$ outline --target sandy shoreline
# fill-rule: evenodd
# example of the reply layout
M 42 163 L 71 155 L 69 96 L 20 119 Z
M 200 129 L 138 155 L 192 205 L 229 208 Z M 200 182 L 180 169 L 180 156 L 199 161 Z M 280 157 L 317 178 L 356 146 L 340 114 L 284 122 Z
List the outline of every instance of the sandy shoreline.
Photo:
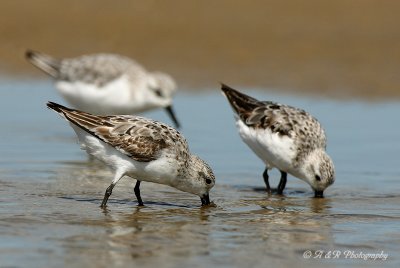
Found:
M 174 76 L 183 90 L 212 87 L 220 81 L 239 87 L 267 87 L 290 92 L 316 94 L 339 98 L 358 97 L 369 99 L 400 99 L 400 77 L 397 73 L 400 69 L 400 33 L 397 28 L 400 23 L 400 2 L 392 1 L 355 0 L 341 1 L 251 1 L 244 4 L 231 1 L 207 1 L 186 3 L 182 1 L 120 1 L 116 4 L 108 1 L 1 1 L 0 6 L 0 67 L 3 74 L 32 75 L 40 77 L 41 73 L 23 59 L 24 50 L 31 48 L 61 57 L 70 57 L 88 53 L 105 52 L 117 52 L 132 57 L 151 70 L 163 70 Z

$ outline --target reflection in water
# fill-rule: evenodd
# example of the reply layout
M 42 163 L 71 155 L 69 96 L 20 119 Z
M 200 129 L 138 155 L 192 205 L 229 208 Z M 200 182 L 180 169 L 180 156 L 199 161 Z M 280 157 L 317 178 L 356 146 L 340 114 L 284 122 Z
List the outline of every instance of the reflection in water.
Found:
M 305 193 L 298 191 L 299 197 L 271 195 L 246 188 L 223 185 L 213 194 L 216 205 L 203 208 L 198 205 L 198 200 L 190 195 L 165 187 L 160 190 L 159 185 L 145 183 L 146 193 L 151 193 L 148 198 L 150 202 L 144 207 L 137 207 L 133 194 L 133 181 L 126 178 L 112 196 L 113 200 L 105 210 L 99 208 L 104 184 L 108 183 L 109 172 L 100 165 L 91 163 L 88 166 L 78 162 L 64 163 L 55 176 L 59 189 L 51 192 L 64 199 L 68 197 L 75 203 L 74 207 L 82 206 L 85 210 L 80 211 L 81 217 L 66 215 L 64 220 L 70 225 L 84 226 L 83 231 L 75 231 L 72 235 L 62 239 L 62 247 L 67 250 L 69 255 L 99 256 L 92 260 L 92 265 L 108 262 L 121 266 L 132 261 L 139 264 L 163 265 L 165 263 L 175 263 L 182 258 L 189 263 L 194 263 L 202 255 L 210 265 L 217 265 L 223 257 L 231 256 L 234 251 L 234 257 L 223 261 L 236 265 L 244 265 L 248 262 L 255 263 L 251 256 L 255 257 L 261 254 L 261 259 L 257 257 L 259 261 L 271 258 L 281 261 L 285 259 L 282 253 L 282 247 L 286 248 L 286 255 L 297 256 L 299 251 L 309 248 L 313 248 L 316 243 L 333 244 L 332 227 L 329 218 L 324 219 L 323 215 L 329 214 L 330 200 L 309 198 Z M 81 197 L 98 195 L 93 199 Z M 92 234 L 86 230 L 98 230 Z M 77 191 L 77 184 L 79 189 L 87 189 Z
M 67 256 L 92 256 L 89 266 L 111 263 L 117 266 L 123 266 L 131 262 L 143 266 L 159 266 L 167 264 L 183 267 L 194 264 L 201 258 L 203 262 L 209 265 L 227 264 L 237 266 L 253 265 L 258 266 L 265 262 L 281 265 L 296 265 L 304 250 L 335 249 L 343 246 L 334 239 L 341 231 L 335 230 L 334 223 L 343 223 L 349 221 L 368 221 L 365 215 L 356 215 L 336 214 L 335 209 L 340 201 L 332 197 L 322 198 L 313 198 L 308 188 L 300 189 L 294 185 L 283 195 L 271 194 L 246 186 L 217 185 L 212 197 L 216 205 L 203 208 L 199 206 L 197 198 L 165 186 L 148 183 L 143 185 L 148 201 L 145 207 L 138 207 L 133 193 L 134 181 L 128 177 L 122 180 L 120 185 L 113 194 L 109 206 L 105 209 L 99 208 L 104 190 L 110 179 L 110 171 L 98 162 L 79 161 L 64 162 L 54 175 L 56 184 L 49 194 L 74 203 L 75 215 L 64 213 L 56 215 L 58 221 L 63 220 L 69 225 L 80 227 L 60 240 L 63 248 L 68 252 Z M 374 250 L 376 246 L 365 243 L 353 247 Z M 369 220 L 375 221 L 378 219 L 371 214 Z M 80 211 L 76 212 L 77 207 L 83 207 Z M 175 265 L 183 260 L 183 265 Z
M 325 215 L 329 213 L 331 199 L 328 197 L 325 198 L 310 198 L 309 200 L 310 204 L 309 206 L 312 212 L 318 214 L 325 214 Z
M 210 227 L 205 219 L 203 209 L 198 209 L 196 213 L 185 211 L 181 209 L 163 210 L 157 210 L 141 208 L 136 210 L 131 214 L 120 215 L 108 217 L 109 224 L 107 232 L 108 236 L 109 252 L 111 258 L 117 261 L 123 259 L 147 257 L 151 255 L 162 259 L 171 258 L 176 258 L 180 256 L 184 256 L 188 257 L 200 255 L 206 255 L 210 252 L 208 248 L 209 242 Z M 170 219 L 173 214 L 173 220 Z
M 394 264 L 399 255 L 399 210 L 400 197 L 397 192 L 398 176 L 399 127 L 386 118 L 388 114 L 398 114 L 398 106 L 382 105 L 366 109 L 362 104 L 319 101 L 317 105 L 308 100 L 296 99 L 287 100 L 275 99 L 309 109 L 314 114 L 318 114 L 330 137 L 330 148 L 338 171 L 337 181 L 327 191 L 324 199 L 315 199 L 311 190 L 304 182 L 290 177 L 283 196 L 266 193 L 260 173 L 261 164 L 241 142 L 230 119 L 231 115 L 223 97 L 218 95 L 177 97 L 177 110 L 191 111 L 183 114 L 184 131 L 192 150 L 212 163 L 218 182 L 209 195 L 216 206 L 201 208 L 197 197 L 162 185 L 142 183 L 142 194 L 147 206 L 139 208 L 133 192 L 135 181 L 127 177 L 121 180 L 114 190 L 105 211 L 99 207 L 105 191 L 112 179 L 112 174 L 104 164 L 88 160 L 85 153 L 77 149 L 71 130 L 56 117 L 37 104 L 52 99 L 57 100 L 51 86 L 41 88 L 23 108 L 29 111 L 29 118 L 11 105 L 9 99 L 20 100 L 25 91 L 15 88 L 11 91 L 2 90 L 0 94 L 8 93 L 7 98 L 0 98 L 0 119 L 5 130 L 1 132 L 0 177 L 0 250 L 2 266 L 19 267 L 33 266 L 42 267 L 70 266 L 75 267 L 155 267 L 221 266 L 228 267 L 305 266 L 309 267 L 362 265 L 377 266 L 377 262 L 356 262 L 352 260 L 305 260 L 302 255 L 305 250 L 343 250 L 350 249 L 373 253 L 383 250 L 391 255 L 386 264 Z M 383 132 L 369 127 L 371 118 L 380 118 L 380 128 L 392 130 Z M 365 144 L 374 149 L 374 154 L 370 154 Z M 197 122 L 207 122 L 206 128 Z M 8 114 L 16 114 L 12 121 Z M 205 112 L 204 103 L 209 104 Z M 356 128 L 352 120 L 357 120 Z

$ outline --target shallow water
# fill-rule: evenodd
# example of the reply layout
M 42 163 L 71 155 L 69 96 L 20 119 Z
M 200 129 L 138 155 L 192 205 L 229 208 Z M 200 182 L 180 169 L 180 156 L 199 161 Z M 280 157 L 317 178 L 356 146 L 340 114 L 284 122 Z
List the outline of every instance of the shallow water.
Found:
M 86 154 L 80 150 L 70 127 L 54 113 L 45 108 L 45 102 L 49 100 L 64 103 L 54 91 L 51 83 L 46 81 L 8 81 L 3 79 L 0 84 L 0 192 L 0 267 L 153 267 L 157 265 L 164 267 L 256 267 L 277 266 L 332 267 L 345 266 L 370 267 L 383 266 L 400 267 L 399 159 L 397 154 L 400 150 L 399 103 L 340 102 L 314 98 L 301 98 L 252 91 L 255 97 L 274 100 L 305 108 L 319 118 L 328 133 L 328 151 L 335 163 L 337 175 L 335 184 L 326 191 L 324 199 L 314 199 L 311 189 L 300 180 L 289 177 L 285 196 L 269 195 L 263 191 L 262 164 L 241 141 L 236 131 L 230 107 L 218 90 L 199 95 L 181 93 L 176 99 L 176 112 L 183 126 L 182 131 L 188 140 L 192 151 L 211 163 L 217 178 L 217 184 L 210 195 L 216 207 L 200 208 L 200 198 L 163 186 L 143 182 L 141 189 L 145 207 L 138 209 L 133 192 L 134 180 L 125 178 L 116 187 L 105 212 L 99 208 L 104 191 L 111 181 L 111 172 L 100 163 L 88 162 Z M 387 260 L 363 260 L 356 256 L 346 256 L 350 253 L 388 253 Z M 156 111 L 145 116 L 171 123 L 163 111 Z M 273 186 L 278 183 L 278 172 L 271 174 Z M 302 256 L 309 249 L 313 255 L 308 259 Z

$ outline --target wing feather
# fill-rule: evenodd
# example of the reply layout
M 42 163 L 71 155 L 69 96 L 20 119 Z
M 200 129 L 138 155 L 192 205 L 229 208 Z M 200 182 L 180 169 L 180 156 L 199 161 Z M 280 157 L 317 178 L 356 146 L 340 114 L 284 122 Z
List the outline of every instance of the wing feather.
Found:
M 63 115 L 66 119 L 102 141 L 112 146 L 122 153 L 137 161 L 144 162 L 148 162 L 157 159 L 163 149 L 169 149 L 173 150 L 181 147 L 174 144 L 178 142 L 182 145 L 182 151 L 176 153 L 177 157 L 188 157 L 185 153 L 188 148 L 187 142 L 179 132 L 173 128 L 159 122 L 135 116 L 124 115 L 118 116 L 98 116 L 76 110 L 71 109 L 55 103 L 50 102 L 46 105 L 50 108 Z
M 62 60 L 59 79 L 67 81 L 78 81 L 86 83 L 95 84 L 100 87 L 101 87 L 117 79 L 127 73 L 128 73 L 132 76 L 140 76 L 145 75 L 145 69 L 136 62 L 129 58 L 114 54 L 95 54 L 91 55 L 86 55 L 75 58 Z
M 259 101 L 234 89 L 222 84 L 222 89 L 232 107 L 242 121 L 247 125 L 256 128 L 270 129 L 274 133 L 292 138 L 303 144 L 311 149 L 326 147 L 326 137 L 323 129 L 318 120 L 305 111 L 294 107 L 269 101 Z

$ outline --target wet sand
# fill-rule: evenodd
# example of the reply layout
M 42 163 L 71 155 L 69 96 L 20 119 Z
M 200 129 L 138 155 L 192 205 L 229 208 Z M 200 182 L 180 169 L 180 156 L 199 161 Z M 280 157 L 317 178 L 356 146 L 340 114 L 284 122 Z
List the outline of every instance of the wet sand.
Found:
M 400 267 L 400 245 L 398 180 L 400 176 L 398 159 L 400 128 L 396 123 L 399 107 L 396 103 L 384 103 L 342 102 L 323 99 L 290 97 L 269 92 L 254 91 L 249 94 L 262 99 L 270 98 L 304 108 L 316 115 L 325 127 L 328 135 L 328 151 L 335 163 L 337 175 L 335 184 L 326 190 L 324 199 L 314 199 L 312 190 L 304 183 L 290 176 L 284 196 L 268 195 L 264 190 L 262 177 L 263 165 L 241 141 L 235 129 L 231 110 L 223 96 L 205 90 L 206 94 L 180 93 L 175 100 L 176 112 L 183 125 L 182 131 L 187 138 L 192 151 L 210 163 L 216 174 L 217 186 L 209 193 L 216 207 L 200 208 L 200 198 L 168 187 L 144 182 L 141 188 L 145 208 L 137 208 L 133 192 L 134 181 L 128 178 L 122 179 L 113 192 L 106 211 L 99 208 L 105 189 L 110 183 L 112 175 L 102 164 L 88 162 L 86 154 L 78 148 L 72 130 L 61 118 L 44 106 L 47 100 L 63 102 L 49 81 L 1 81 L 0 86 L 0 151 L 0 267 L 276 267 Z M 344 257 L 348 251 L 358 254 L 387 254 L 387 260 L 368 260 Z M 161 110 L 145 115 L 169 123 L 169 118 Z M 277 186 L 279 173 L 271 173 L 271 185 Z M 339 258 L 333 258 L 332 251 L 341 252 Z M 314 254 L 309 259 L 304 257 L 309 250 Z M 379 127 L 371 127 L 371 122 L 379 122 Z M 318 255 L 318 250 L 324 251 L 324 255 Z
M 301 1 L 251 1 L 246 3 L 238 1 L 203 1 L 194 3 L 182 1 L 118 1 L 118 4 L 108 1 L 52 1 L 48 0 L 34 1 L 0 1 L 0 67 L 5 74 L 21 74 L 44 75 L 24 61 L 23 54 L 28 47 L 60 57 L 71 57 L 87 53 L 104 52 L 115 52 L 133 57 L 150 69 L 164 70 L 175 76 L 182 90 L 197 90 L 216 88 L 219 81 L 249 88 L 268 88 L 280 92 L 319 94 L 338 98 L 399 99 L 400 69 L 400 34 L 398 30 L 400 23 L 400 1 L 356 0 L 322 1 L 317 0 Z

